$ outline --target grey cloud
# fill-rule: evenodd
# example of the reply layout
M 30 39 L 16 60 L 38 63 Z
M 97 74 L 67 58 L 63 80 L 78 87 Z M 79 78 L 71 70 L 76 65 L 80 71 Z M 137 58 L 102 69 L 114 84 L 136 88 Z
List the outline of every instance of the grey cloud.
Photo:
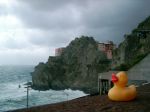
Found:
M 75 5 L 79 7 L 82 7 L 88 5 L 88 2 L 91 0 L 31 0 L 33 1 L 29 0 L 18 0 L 18 2 L 21 2 L 19 3 L 24 4 L 30 7 L 35 10 L 40 11 L 52 11 L 61 9 L 69 5 Z
M 49 30 L 44 31 L 40 30 L 32 30 L 34 31 L 28 32 L 28 34 L 29 38 L 28 38 L 31 44 L 43 46 L 47 46 L 56 47 L 65 46 L 73 39 L 72 35 L 74 35 L 72 31 L 68 31 L 62 30 L 64 31 L 60 30 L 59 31 L 57 30 L 51 30 L 53 31 Z
M 6 35 L 6 39 L 2 39 L 0 47 L 1 52 L 0 53 L 0 60 L 1 64 L 32 64 L 36 64 L 40 61 L 46 61 L 49 55 L 54 55 L 54 50 L 56 47 L 60 47 L 68 45 L 68 43 L 76 37 L 83 35 L 93 36 L 98 41 L 104 42 L 108 40 L 112 40 L 116 43 L 122 41 L 124 33 L 128 33 L 137 26 L 139 22 L 143 21 L 146 17 L 150 15 L 150 10 L 149 3 L 150 5 L 150 0 L 13 0 L 13 5 L 12 3 L 8 4 L 8 7 L 4 5 L 0 5 L 0 16 L 5 16 L 9 15 L 14 16 L 22 22 L 21 27 L 20 34 L 15 36 L 18 38 L 8 37 Z M 17 28 L 15 32 L 20 32 Z
M 5 15 L 7 15 L 7 10 L 8 10 L 6 6 L 1 4 L 0 5 L 0 16 Z
M 59 8 L 61 8 L 65 6 L 67 2 L 66 2 L 66 0 L 59 0 L 60 1 L 56 0 L 43 0 L 45 1 L 41 0 L 31 0 L 33 1 L 29 0 L 20 0 L 22 1 L 18 0 L 19 3 L 20 1 L 20 3 L 28 6 L 35 10 L 40 11 L 55 10 Z M 67 0 L 67 1 L 69 2 L 69 0 Z
M 53 11 L 49 10 L 51 11 L 40 11 L 32 9 L 30 8 L 32 7 L 27 6 L 23 7 L 19 5 L 15 7 L 14 13 L 18 15 L 23 22 L 24 22 L 27 27 L 31 28 L 48 29 L 62 29 L 66 28 L 68 29 L 73 27 L 77 27 L 80 26 L 80 21 L 78 17 L 79 15 L 80 17 L 80 12 L 78 11 L 74 8 L 69 7 L 65 7 L 64 10 L 58 9 L 60 10 Z
M 142 12 L 145 12 L 145 7 L 147 3 L 143 2 L 144 1 L 134 0 L 130 1 L 128 0 L 124 1 L 118 0 L 114 0 L 114 2 L 113 3 L 107 0 L 106 1 L 104 5 L 103 3 L 101 8 L 97 8 L 100 6 L 96 4 L 95 3 L 95 8 L 94 8 L 91 10 L 87 10 L 87 11 L 83 13 L 83 16 L 85 21 L 85 25 L 87 25 L 87 27 L 99 28 L 108 27 L 113 27 L 111 26 L 117 27 L 115 26 L 121 27 L 131 26 L 137 21 L 141 20 L 150 14 L 148 13 L 150 12 L 144 13 Z M 100 1 L 99 5 L 100 3 L 101 3 Z M 91 15 L 93 16 L 90 16 Z M 87 18 L 88 17 L 90 18 Z
M 93 3 L 93 7 L 95 7 L 96 8 L 88 9 L 82 13 L 84 15 L 82 16 L 85 23 L 84 24 L 87 29 L 88 33 L 90 32 L 100 41 L 105 39 L 110 40 L 112 40 L 118 43 L 123 39 L 123 35 L 126 33 L 128 33 L 137 26 L 139 22 L 143 21 L 150 13 L 150 9 L 148 5 L 149 3 L 150 5 L 150 1 L 146 0 L 142 1 L 138 0 L 128 0 L 124 1 L 120 0 L 115 0 L 112 2 L 111 2 L 107 0 L 105 2 L 100 1 L 96 3 Z M 89 31 L 89 28 L 93 29 Z
M 28 42 L 18 41 L 12 37 L 13 38 L 6 38 L 6 40 L 4 41 L 0 47 L 3 48 L 12 49 L 16 50 L 14 49 L 24 49 L 29 47 L 29 43 Z
M 31 43 L 36 44 L 48 45 L 59 44 L 67 42 L 74 37 L 81 35 L 88 35 L 93 36 L 99 41 L 112 40 L 118 43 L 123 39 L 123 35 L 126 33 L 130 33 L 131 30 L 136 27 L 138 23 L 145 19 L 150 14 L 150 10 L 149 6 L 150 2 L 149 0 L 111 0 L 113 1 L 107 0 L 81 0 L 67 0 L 32 0 L 22 0 L 20 1 L 18 0 L 19 4 L 20 5 L 16 6 L 14 11 L 26 26 L 27 28 L 38 29 L 39 29 L 44 31 L 48 33 L 43 33 L 36 35 L 37 34 L 32 35 L 30 39 Z M 66 34 L 64 33 L 67 32 Z

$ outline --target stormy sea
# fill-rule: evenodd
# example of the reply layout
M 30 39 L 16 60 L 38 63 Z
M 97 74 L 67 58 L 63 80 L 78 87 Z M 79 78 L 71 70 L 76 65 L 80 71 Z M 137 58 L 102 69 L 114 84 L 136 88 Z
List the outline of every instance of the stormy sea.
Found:
M 31 81 L 31 75 L 30 73 L 34 70 L 34 66 L 0 66 L 0 112 L 17 109 L 22 108 L 26 108 L 27 106 L 27 92 L 26 85 L 23 85 L 26 83 Z M 84 92 L 76 90 L 76 91 L 69 89 L 58 91 L 53 90 L 41 91 L 30 89 L 29 90 L 29 101 L 28 103 L 29 107 L 34 106 L 40 105 L 53 103 L 70 100 L 76 98 L 87 95 Z

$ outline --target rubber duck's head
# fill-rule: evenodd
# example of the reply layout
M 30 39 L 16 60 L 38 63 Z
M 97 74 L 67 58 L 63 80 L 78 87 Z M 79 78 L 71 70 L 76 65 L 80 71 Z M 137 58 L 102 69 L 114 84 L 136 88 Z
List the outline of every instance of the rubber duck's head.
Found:
M 126 85 L 128 81 L 127 74 L 126 73 L 122 71 L 122 72 L 117 73 L 117 74 L 116 76 L 113 72 L 112 77 L 112 81 L 114 84 L 114 85 L 122 87 L 126 86 Z

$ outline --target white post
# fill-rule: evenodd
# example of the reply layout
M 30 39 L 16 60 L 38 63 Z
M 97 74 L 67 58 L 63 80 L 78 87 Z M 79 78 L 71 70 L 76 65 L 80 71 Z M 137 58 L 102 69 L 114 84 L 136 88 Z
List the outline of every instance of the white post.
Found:
M 100 88 L 99 86 L 100 94 L 101 96 L 102 94 L 102 84 L 101 80 L 102 82 L 101 77 L 100 75 L 99 80 L 99 84 Z

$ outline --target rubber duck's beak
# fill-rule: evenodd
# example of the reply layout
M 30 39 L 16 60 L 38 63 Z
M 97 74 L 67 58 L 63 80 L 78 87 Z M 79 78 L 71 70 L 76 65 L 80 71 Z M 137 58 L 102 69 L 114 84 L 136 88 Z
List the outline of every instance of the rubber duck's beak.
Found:
M 118 78 L 113 72 L 111 81 L 114 83 L 118 81 Z

